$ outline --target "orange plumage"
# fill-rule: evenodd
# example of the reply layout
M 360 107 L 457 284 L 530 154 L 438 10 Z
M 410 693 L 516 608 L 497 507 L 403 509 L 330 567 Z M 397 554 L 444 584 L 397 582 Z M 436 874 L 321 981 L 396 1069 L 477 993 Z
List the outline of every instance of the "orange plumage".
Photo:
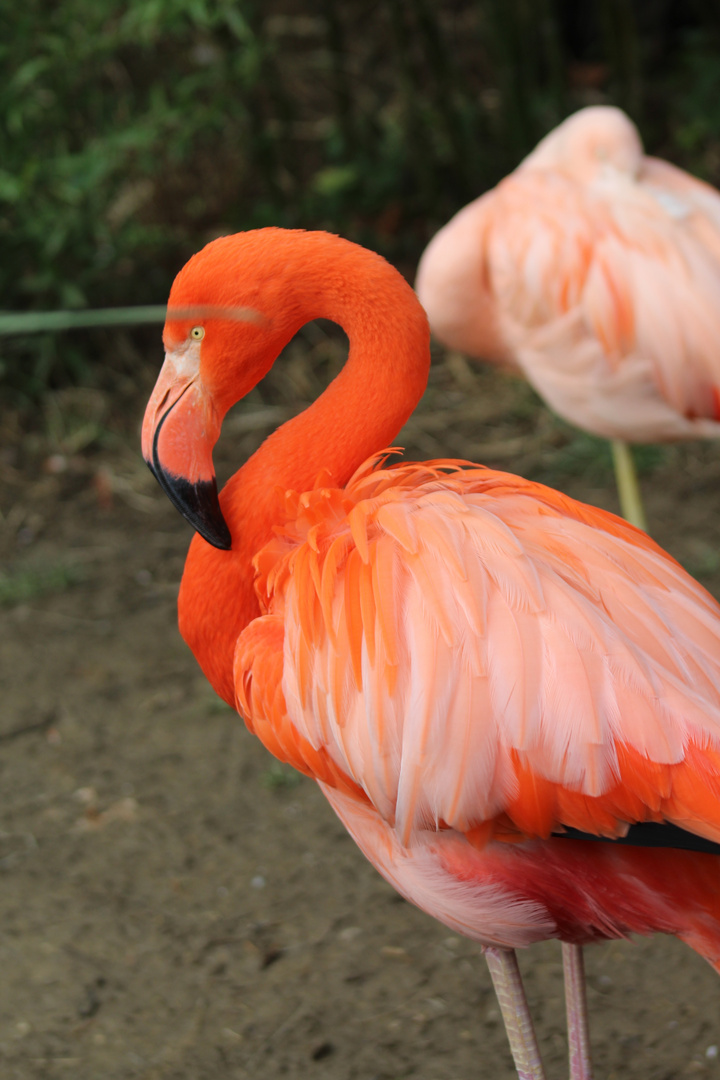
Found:
M 620 837 L 635 822 L 671 822 L 694 834 L 720 841 L 720 609 L 713 599 L 646 535 L 618 518 L 518 477 L 455 461 L 389 465 L 377 453 L 392 440 L 422 392 L 429 363 L 427 322 L 408 284 L 379 257 L 327 234 L 266 230 L 216 240 L 191 260 L 173 285 L 165 334 L 166 361 L 145 415 L 143 451 L 164 487 L 201 533 L 191 544 L 180 594 L 180 626 L 206 674 L 273 754 L 316 779 L 364 853 L 402 894 L 451 927 L 490 945 L 508 949 L 552 936 L 573 943 L 654 930 L 677 934 L 720 968 L 720 861 L 716 855 L 674 850 L 649 850 L 557 836 L 570 827 L 601 837 Z M 224 412 L 261 377 L 306 318 L 334 318 L 348 330 L 351 351 L 344 371 L 312 407 L 274 433 L 216 497 L 206 471 Z M 224 314 L 222 307 L 254 311 L 249 322 Z M 201 417 L 208 433 L 197 445 Z

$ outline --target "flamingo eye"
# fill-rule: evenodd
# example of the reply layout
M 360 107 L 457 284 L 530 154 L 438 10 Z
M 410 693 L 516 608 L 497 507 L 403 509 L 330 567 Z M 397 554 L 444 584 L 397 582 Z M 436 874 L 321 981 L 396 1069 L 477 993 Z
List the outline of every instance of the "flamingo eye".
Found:
M 195 340 L 202 340 L 205 335 L 205 330 L 203 326 L 194 326 L 190 332 L 190 337 Z

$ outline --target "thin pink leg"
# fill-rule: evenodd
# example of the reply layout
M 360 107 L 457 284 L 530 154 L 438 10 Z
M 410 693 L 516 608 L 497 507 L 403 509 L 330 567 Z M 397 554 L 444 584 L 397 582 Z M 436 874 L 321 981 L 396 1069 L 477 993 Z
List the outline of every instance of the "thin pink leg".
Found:
M 485 946 L 483 949 L 502 1014 L 512 1054 L 519 1080 L 545 1080 L 545 1075 L 533 1026 L 514 950 Z
M 592 1080 L 592 1069 L 590 1055 L 588 1017 L 583 953 L 581 946 L 562 943 L 562 950 L 565 986 L 570 1072 L 570 1080 Z

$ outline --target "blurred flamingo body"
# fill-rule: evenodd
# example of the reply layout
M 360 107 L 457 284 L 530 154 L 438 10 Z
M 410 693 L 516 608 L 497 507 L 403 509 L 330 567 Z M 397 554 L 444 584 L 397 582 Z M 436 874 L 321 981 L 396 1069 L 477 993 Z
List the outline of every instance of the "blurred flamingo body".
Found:
M 720 436 L 720 193 L 669 163 L 644 155 L 638 132 L 627 116 L 616 108 L 597 106 L 577 112 L 546 137 L 521 165 L 495 188 L 461 210 L 431 241 L 418 268 L 417 290 L 438 339 L 471 355 L 514 363 L 555 411 L 572 423 L 601 436 L 643 442 Z
M 645 155 L 636 127 L 618 108 L 599 106 L 579 111 L 546 136 L 521 165 L 495 188 L 461 210 L 430 242 L 419 264 L 416 287 L 437 339 L 470 355 L 504 362 L 519 369 L 552 409 L 568 421 L 597 435 L 630 443 L 720 437 L 720 193 L 669 163 Z
M 647 536 L 620 519 L 529 481 L 453 460 L 389 466 L 381 457 L 423 393 L 429 362 L 427 322 L 409 286 L 378 256 L 327 234 L 268 229 L 216 240 L 191 259 L 173 284 L 165 332 L 166 360 L 145 414 L 142 451 L 167 493 L 198 529 L 190 547 L 179 599 L 181 631 L 217 692 L 242 713 L 248 726 L 277 757 L 315 779 L 367 857 L 404 896 L 442 922 L 488 946 L 490 959 L 505 962 L 513 948 L 551 937 L 572 945 L 658 930 L 679 936 L 720 970 L 720 857 L 695 851 L 644 848 L 563 837 L 566 827 L 599 837 L 622 837 L 635 822 L 670 822 L 697 836 L 720 842 L 720 609 L 713 599 Z M 314 405 L 276 431 L 216 496 L 211 455 L 226 410 L 257 383 L 302 323 L 322 315 L 343 324 L 351 343 L 347 366 Z M 538 1058 L 527 1075 L 542 1076 Z

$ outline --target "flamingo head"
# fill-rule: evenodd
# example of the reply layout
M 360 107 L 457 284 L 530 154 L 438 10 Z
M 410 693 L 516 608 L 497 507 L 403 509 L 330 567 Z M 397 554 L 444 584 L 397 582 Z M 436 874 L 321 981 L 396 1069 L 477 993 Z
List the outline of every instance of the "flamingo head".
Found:
M 163 336 L 166 357 L 145 413 L 142 431 L 142 451 L 147 464 L 174 505 L 206 541 L 219 549 L 231 549 L 231 535 L 220 508 L 212 456 L 224 416 L 231 406 L 247 394 L 268 371 L 278 354 L 305 321 L 293 282 L 297 269 L 288 257 L 291 247 L 289 230 L 265 229 L 218 238 L 193 256 L 177 276 L 171 290 Z
M 558 170 L 583 183 L 589 183 L 608 169 L 635 177 L 641 168 L 643 157 L 643 147 L 637 128 L 621 109 L 610 106 L 589 106 L 571 115 L 545 137 L 520 165 L 520 169 L 541 169 Z

